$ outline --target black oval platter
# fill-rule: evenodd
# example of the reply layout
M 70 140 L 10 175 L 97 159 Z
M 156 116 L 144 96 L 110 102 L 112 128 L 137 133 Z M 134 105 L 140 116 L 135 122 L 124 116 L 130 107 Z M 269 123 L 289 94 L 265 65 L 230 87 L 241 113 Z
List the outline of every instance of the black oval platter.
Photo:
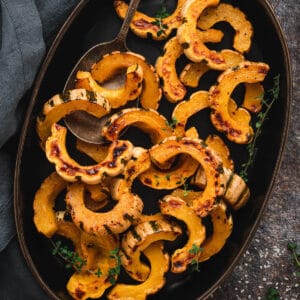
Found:
M 33 212 L 32 205 L 35 193 L 42 181 L 54 168 L 46 159 L 38 143 L 35 127 L 36 118 L 46 100 L 55 94 L 62 91 L 67 77 L 75 63 L 87 49 L 99 42 L 111 40 L 117 33 L 122 22 L 114 12 L 111 0 L 83 0 L 76 7 L 56 37 L 41 67 L 35 83 L 22 130 L 16 163 L 14 193 L 15 218 L 20 245 L 29 267 L 42 288 L 54 299 L 70 299 L 65 287 L 69 274 L 62 265 L 51 253 L 51 244 L 47 239 L 37 233 L 33 223 Z M 252 50 L 245 56 L 250 60 L 267 62 L 271 69 L 264 83 L 265 89 L 272 88 L 274 75 L 280 74 L 280 96 L 271 109 L 269 117 L 263 128 L 263 132 L 258 141 L 258 149 L 255 161 L 249 173 L 249 184 L 251 191 L 251 198 L 245 207 L 234 214 L 234 230 L 222 251 L 205 263 L 201 264 L 201 271 L 184 276 L 168 276 L 168 283 L 163 289 L 148 299 L 205 299 L 230 273 L 247 247 L 253 236 L 270 195 L 279 167 L 287 133 L 291 95 L 291 71 L 289 55 L 284 37 L 272 10 L 266 0 L 233 0 L 228 2 L 243 10 L 254 27 L 254 36 Z M 129 33 L 127 45 L 130 49 L 145 56 L 149 63 L 154 64 L 157 56 L 161 53 L 164 42 L 155 42 L 150 39 L 141 39 Z M 236 146 L 224 139 L 232 151 L 237 168 L 246 160 L 245 146 Z M 202 125 L 209 119 L 207 114 L 201 114 L 200 135 L 203 139 L 210 133 L 216 133 L 211 125 Z M 154 13 L 161 5 L 162 0 L 141 1 L 141 9 Z M 173 106 L 163 99 L 159 110 L 169 117 Z M 216 75 L 210 75 L 199 89 L 207 89 L 216 79 Z M 170 10 L 175 7 L 176 1 L 168 0 Z M 197 118 L 192 118 L 190 125 L 196 122 Z M 225 26 L 229 36 L 233 33 Z M 222 48 L 226 42 L 230 44 L 231 40 L 222 42 Z M 161 196 L 156 193 L 155 197 Z

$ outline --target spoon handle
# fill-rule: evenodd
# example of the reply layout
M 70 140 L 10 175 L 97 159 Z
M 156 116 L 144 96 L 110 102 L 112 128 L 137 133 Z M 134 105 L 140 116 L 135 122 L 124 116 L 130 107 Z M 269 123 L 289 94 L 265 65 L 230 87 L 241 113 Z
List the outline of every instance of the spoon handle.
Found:
M 131 0 L 128 8 L 127 13 L 125 17 L 119 33 L 116 38 L 118 41 L 122 41 L 126 46 L 126 39 L 130 25 L 131 22 L 135 12 L 140 2 L 140 0 Z

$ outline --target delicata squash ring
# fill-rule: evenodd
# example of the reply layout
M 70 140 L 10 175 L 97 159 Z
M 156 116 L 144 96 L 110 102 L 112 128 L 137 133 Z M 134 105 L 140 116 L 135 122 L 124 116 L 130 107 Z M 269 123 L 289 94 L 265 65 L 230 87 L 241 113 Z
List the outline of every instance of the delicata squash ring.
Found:
M 186 93 L 186 89 L 179 79 L 177 75 L 176 66 L 176 61 L 183 53 L 183 49 L 176 36 L 166 42 L 164 47 L 163 54 L 157 58 L 155 66 L 157 72 L 160 77 L 163 81 L 163 91 L 166 98 L 171 102 L 177 102 L 183 99 Z
M 222 21 L 228 22 L 235 30 L 235 34 L 233 44 L 234 49 L 235 49 L 241 53 L 248 52 L 251 46 L 251 40 L 253 33 L 253 29 L 251 23 L 247 19 L 245 14 L 238 8 L 226 3 L 222 3 L 215 7 L 211 7 L 204 10 L 200 16 L 198 20 L 197 26 L 202 30 L 206 30 L 210 28 L 215 24 Z
M 174 109 L 172 115 L 172 119 L 177 121 L 174 130 L 175 135 L 178 137 L 182 137 L 186 134 L 185 127 L 187 122 L 190 117 L 203 109 L 207 108 L 209 107 L 208 98 L 208 92 L 204 91 L 200 91 L 196 92 L 191 95 L 189 100 L 183 101 L 178 104 L 177 105 Z
M 253 136 L 253 130 L 249 123 L 249 118 L 243 119 L 241 118 L 237 121 L 230 115 L 228 107 L 230 99 L 230 96 L 234 89 L 238 84 L 246 82 L 249 83 L 254 83 L 263 81 L 269 70 L 269 66 L 267 64 L 259 62 L 253 62 L 245 61 L 233 68 L 228 69 L 225 71 L 218 77 L 217 84 L 211 87 L 209 91 L 209 103 L 211 110 L 211 120 L 216 129 L 226 134 L 227 138 L 233 142 L 241 144 L 249 143 Z
M 99 118 L 105 115 L 110 112 L 110 106 L 108 102 L 100 93 L 94 92 L 90 92 L 84 89 L 73 89 L 61 94 L 57 94 L 51 98 L 44 104 L 42 112 L 38 115 L 36 129 L 39 137 L 42 148 L 44 148 L 44 145 L 47 139 L 51 134 L 51 128 L 52 124 L 57 122 L 68 114 L 73 112 L 77 110 L 83 110 Z
M 175 136 L 164 140 L 161 144 L 153 146 L 149 151 L 150 151 L 151 160 L 156 161 L 160 164 L 179 154 L 188 154 L 200 163 L 206 175 L 207 181 L 206 186 L 202 194 L 194 201 L 192 206 L 198 216 L 202 217 L 207 215 L 214 206 L 218 197 L 224 193 L 224 188 L 222 184 L 223 178 L 223 170 L 220 166 L 220 161 L 215 152 L 208 148 L 206 144 L 202 140 L 189 138 L 185 137 L 178 140 Z
M 171 34 L 172 30 L 178 28 L 182 21 L 181 13 L 181 9 L 186 0 L 178 0 L 176 10 L 167 17 L 161 19 L 162 25 L 164 29 L 160 34 L 160 27 L 156 24 L 158 19 L 154 17 L 151 17 L 141 12 L 137 11 L 134 16 L 130 26 L 132 31 L 139 37 L 146 38 L 150 35 L 154 40 L 162 40 L 167 38 Z M 116 11 L 119 16 L 123 19 L 125 18 L 128 8 L 128 6 L 125 1 L 115 0 L 114 5 Z
M 36 227 L 37 231 L 43 234 L 47 237 L 50 238 L 57 232 L 58 228 L 56 217 L 54 209 L 55 203 L 57 197 L 67 186 L 67 182 L 62 179 L 55 171 L 44 180 L 39 188 L 35 194 L 33 205 L 34 215 L 33 220 Z
M 194 211 L 191 207 L 187 205 L 185 201 L 180 198 L 170 195 L 166 195 L 159 203 L 160 209 L 162 213 L 167 215 L 172 216 L 182 221 L 186 224 L 187 228 L 188 240 L 183 248 L 178 249 L 172 254 L 171 258 L 172 266 L 171 271 L 174 273 L 179 273 L 185 271 L 188 265 L 196 258 L 195 254 L 190 253 L 190 251 L 195 244 L 199 248 L 205 238 L 206 234 L 205 226 L 201 224 L 201 219 Z
M 184 49 L 185 54 L 191 61 L 196 62 L 201 62 L 202 60 L 206 60 L 208 65 L 213 69 L 219 70 L 223 70 L 227 67 L 224 59 L 221 54 L 213 50 L 208 49 L 203 43 L 208 42 L 205 31 L 200 31 L 197 27 L 197 21 L 204 9 L 210 6 L 214 6 L 218 4 L 220 0 L 187 0 L 184 5 L 182 9 L 182 16 L 186 21 L 179 27 L 177 31 L 177 35 L 179 42 Z
M 94 64 L 91 71 L 92 77 L 101 84 L 111 79 L 119 73 L 126 69 L 131 65 L 138 64 L 142 68 L 143 72 L 143 85 L 141 94 L 139 99 L 142 107 L 146 109 L 157 109 L 159 105 L 159 102 L 162 96 L 162 92 L 159 83 L 159 78 L 155 71 L 155 68 L 151 65 L 147 63 L 144 57 L 135 53 L 131 52 L 124 52 L 116 51 L 109 54 L 103 56 L 101 60 Z
M 125 105 L 128 101 L 135 100 L 140 94 L 142 90 L 143 72 L 142 68 L 137 64 L 128 67 L 127 70 L 124 85 L 120 87 L 115 89 L 111 89 L 105 88 L 99 85 L 93 78 L 90 72 L 82 71 L 78 71 L 76 75 L 76 88 L 84 88 L 90 91 L 97 92 L 101 94 L 109 103 L 112 108 L 117 108 Z
M 82 166 L 70 157 L 66 148 L 66 135 L 67 131 L 66 128 L 55 123 L 52 127 L 52 134 L 48 139 L 46 143 L 46 155 L 49 161 L 55 164 L 55 167 L 58 174 L 68 182 L 74 182 L 80 180 L 88 184 L 95 184 L 99 183 L 107 176 L 115 176 L 121 173 L 124 169 L 124 164 L 132 157 L 132 144 L 128 141 L 123 141 L 119 140 L 112 143 L 108 150 L 108 155 L 103 161 L 91 166 Z
M 159 241 L 154 243 L 153 243 L 143 251 L 150 264 L 150 273 L 147 279 L 142 283 L 137 285 L 123 284 L 118 284 L 110 291 L 107 298 L 111 300 L 116 299 L 126 299 L 145 300 L 148 295 L 153 294 L 163 287 L 166 281 L 164 275 L 168 271 L 169 265 L 169 255 L 163 252 L 163 242 Z
M 162 240 L 174 241 L 182 232 L 182 231 L 179 225 L 172 221 L 164 218 L 157 218 L 156 220 L 152 220 L 143 222 L 131 228 L 123 237 L 121 243 L 122 250 L 123 254 L 121 257 L 121 261 L 122 265 L 127 273 L 134 279 L 138 281 L 145 281 L 148 277 L 150 272 L 150 268 L 145 263 L 140 260 L 141 253 L 150 245 L 155 242 Z
M 124 109 L 110 117 L 107 122 L 102 129 L 102 135 L 109 141 L 115 141 L 118 139 L 121 132 L 124 129 L 128 126 L 134 126 L 149 134 L 151 139 L 154 144 L 160 143 L 163 139 L 172 135 L 172 129 L 168 125 L 166 118 L 158 113 L 157 111 L 150 109 L 146 110 L 138 108 L 127 108 L 129 109 Z
M 133 159 L 127 163 L 124 173 L 124 178 L 117 178 L 112 180 L 112 183 L 110 188 L 112 197 L 117 201 L 116 205 L 110 210 L 106 212 L 94 212 L 86 208 L 84 204 L 85 188 L 83 184 L 77 183 L 70 185 L 66 197 L 66 202 L 70 210 L 72 219 L 75 224 L 86 232 L 97 235 L 96 236 L 117 234 L 125 231 L 130 226 L 132 222 L 140 216 L 143 208 L 143 203 L 139 196 L 131 192 L 131 185 L 133 181 L 139 174 L 147 169 L 150 165 L 150 159 L 147 151 L 143 151 L 139 148 L 134 154 Z
M 205 240 L 202 245 L 203 251 L 200 253 L 198 261 L 201 262 L 208 260 L 212 256 L 218 253 L 223 247 L 227 239 L 231 234 L 233 226 L 233 220 L 231 215 L 227 209 L 226 205 L 221 201 L 212 211 L 210 215 L 213 226 L 213 232 L 212 236 Z

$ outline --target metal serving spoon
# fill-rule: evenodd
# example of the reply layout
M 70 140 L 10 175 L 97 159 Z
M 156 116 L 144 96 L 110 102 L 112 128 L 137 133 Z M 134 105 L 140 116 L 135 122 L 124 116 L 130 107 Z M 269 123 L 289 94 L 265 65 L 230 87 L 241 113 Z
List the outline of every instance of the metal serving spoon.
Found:
M 131 0 L 128 9 L 127 13 L 120 30 L 115 39 L 111 41 L 98 44 L 87 51 L 79 60 L 70 74 L 65 84 L 64 91 L 74 88 L 76 77 L 77 70 L 89 71 L 94 63 L 98 61 L 106 54 L 116 51 L 128 51 L 126 40 L 131 21 L 140 2 L 140 0 Z M 110 115 L 107 115 L 101 118 L 97 118 L 83 111 L 77 111 L 65 117 L 65 123 L 68 128 L 75 136 L 84 141 L 95 144 L 102 144 L 106 142 L 101 135 L 101 129 Z M 123 81 L 123 76 L 117 76 L 110 85 L 111 87 L 116 86 L 120 86 L 120 81 Z

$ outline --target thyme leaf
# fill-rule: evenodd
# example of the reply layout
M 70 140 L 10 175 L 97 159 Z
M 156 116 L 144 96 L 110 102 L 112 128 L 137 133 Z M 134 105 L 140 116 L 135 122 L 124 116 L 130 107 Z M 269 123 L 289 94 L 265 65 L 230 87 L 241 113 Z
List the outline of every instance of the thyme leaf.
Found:
M 248 156 L 248 160 L 241 165 L 240 175 L 246 183 L 248 180 L 248 171 L 251 166 L 254 162 L 257 151 L 257 140 L 261 133 L 264 122 L 266 121 L 271 108 L 274 102 L 278 99 L 280 90 L 280 73 L 274 77 L 273 82 L 273 87 L 269 90 L 262 94 L 260 97 L 262 101 L 263 110 L 257 115 L 257 120 L 255 124 L 255 129 L 254 136 L 251 142 L 247 146 Z
M 297 244 L 298 243 L 293 242 L 289 242 L 287 245 L 288 250 L 290 251 L 292 255 L 293 261 L 296 267 L 296 276 L 299 277 L 300 277 L 300 250 Z
M 268 289 L 265 297 L 264 300 L 280 300 L 280 296 L 279 293 L 276 288 L 272 287 L 269 287 Z
M 199 263 L 199 258 L 200 254 L 203 250 L 204 249 L 199 246 L 198 246 L 195 244 L 193 244 L 191 249 L 189 251 L 190 254 L 194 255 L 194 257 L 191 262 L 190 265 L 191 265 L 193 270 L 199 272 L 200 272 Z
M 168 25 L 167 25 L 163 23 L 163 19 L 169 16 L 170 14 L 167 10 L 166 0 L 163 5 L 161 7 L 155 14 L 155 21 L 152 22 L 152 24 L 157 26 L 159 29 L 157 32 L 157 36 L 160 36 L 166 34 L 165 30 L 168 29 Z

